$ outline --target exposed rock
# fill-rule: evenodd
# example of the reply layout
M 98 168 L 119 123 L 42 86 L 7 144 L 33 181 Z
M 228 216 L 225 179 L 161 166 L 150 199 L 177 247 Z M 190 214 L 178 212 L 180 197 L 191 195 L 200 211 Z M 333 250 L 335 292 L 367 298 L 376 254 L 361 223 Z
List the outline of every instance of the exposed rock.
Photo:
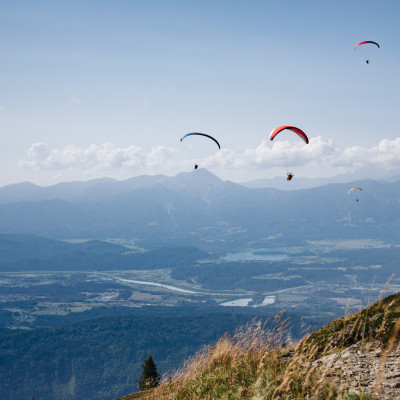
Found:
M 336 383 L 341 387 L 345 387 L 356 393 L 361 391 L 365 394 L 371 395 L 380 400 L 400 400 L 400 344 L 396 343 L 391 349 L 384 349 L 380 343 L 376 342 L 368 343 L 359 342 L 342 351 L 328 355 L 313 362 L 312 365 L 321 370 L 323 378 L 328 378 Z

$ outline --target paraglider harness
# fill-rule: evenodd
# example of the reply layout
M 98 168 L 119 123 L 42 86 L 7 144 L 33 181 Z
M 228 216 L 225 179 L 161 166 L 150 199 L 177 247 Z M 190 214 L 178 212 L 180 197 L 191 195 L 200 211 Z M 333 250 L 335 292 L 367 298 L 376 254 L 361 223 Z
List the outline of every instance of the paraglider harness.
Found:
M 287 181 L 290 181 L 294 176 L 295 175 L 291 172 L 287 172 Z

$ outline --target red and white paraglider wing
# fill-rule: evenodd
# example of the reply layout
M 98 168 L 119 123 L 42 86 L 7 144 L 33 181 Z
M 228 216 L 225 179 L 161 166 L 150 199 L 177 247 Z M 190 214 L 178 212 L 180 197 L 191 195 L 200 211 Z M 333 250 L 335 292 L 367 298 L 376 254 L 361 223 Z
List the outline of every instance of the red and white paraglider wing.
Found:
M 270 139 L 271 140 L 273 140 L 281 131 L 285 130 L 289 130 L 295 133 L 301 138 L 305 141 L 306 144 L 310 143 L 309 142 L 307 135 L 300 129 L 296 127 L 292 126 L 281 126 L 276 128 L 271 132 Z

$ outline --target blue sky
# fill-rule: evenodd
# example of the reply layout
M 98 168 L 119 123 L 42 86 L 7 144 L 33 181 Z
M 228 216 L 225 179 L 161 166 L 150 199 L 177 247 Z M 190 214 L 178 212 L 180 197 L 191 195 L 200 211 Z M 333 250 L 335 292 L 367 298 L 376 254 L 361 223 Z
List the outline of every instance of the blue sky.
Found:
M 28 180 L 44 185 L 66 180 L 85 180 L 105 176 L 122 179 L 137 175 L 162 173 L 171 175 L 192 169 L 194 160 L 224 179 L 242 181 L 285 174 L 287 168 L 294 169 L 296 176 L 315 177 L 350 173 L 364 177 L 379 173 L 396 175 L 400 164 L 400 135 L 397 128 L 400 93 L 398 72 L 400 63 L 400 1 L 234 1 L 161 1 L 0 1 L 0 131 L 2 135 L 0 185 Z M 206 132 L 217 137 L 223 149 L 219 153 L 201 143 L 190 149 L 179 142 L 180 137 L 191 131 Z M 269 133 L 278 125 L 295 125 L 304 130 L 311 138 L 309 146 L 286 134 L 273 142 L 268 141 Z M 374 40 L 380 43 L 381 49 L 370 46 L 354 52 L 354 44 L 364 40 Z

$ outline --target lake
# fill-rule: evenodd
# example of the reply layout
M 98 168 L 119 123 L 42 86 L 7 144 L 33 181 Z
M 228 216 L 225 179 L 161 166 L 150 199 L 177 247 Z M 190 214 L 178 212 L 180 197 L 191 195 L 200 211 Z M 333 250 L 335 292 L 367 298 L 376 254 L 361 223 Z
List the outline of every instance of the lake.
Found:
M 252 250 L 248 251 L 234 253 L 230 253 L 223 257 L 222 256 L 222 260 L 229 261 L 278 261 L 285 260 L 291 258 L 287 253 L 272 251 L 271 252 L 264 250 Z

